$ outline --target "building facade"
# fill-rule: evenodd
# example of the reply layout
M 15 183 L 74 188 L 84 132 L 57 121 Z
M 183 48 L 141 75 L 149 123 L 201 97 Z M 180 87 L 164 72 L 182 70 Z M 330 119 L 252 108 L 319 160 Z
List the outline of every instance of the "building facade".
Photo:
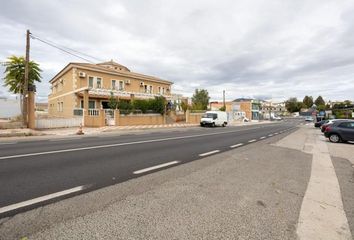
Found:
M 265 119 L 269 119 L 269 117 L 273 118 L 277 116 L 282 116 L 287 115 L 287 111 L 285 106 L 285 102 L 277 102 L 263 101 L 261 104 L 261 114 L 264 120 Z
M 126 67 L 111 60 L 112 61 L 97 64 L 83 63 L 70 63 L 55 76 L 50 80 L 51 86 L 51 92 L 48 98 L 48 112 L 50 116 L 63 117 L 72 117 L 76 115 L 82 115 L 84 109 L 108 109 L 111 95 L 121 100 L 131 101 L 133 99 L 150 99 L 159 96 L 163 96 L 169 101 L 171 97 L 171 90 L 172 82 L 154 77 L 132 72 Z
M 225 106 L 225 110 L 228 114 L 229 121 L 258 121 L 260 118 L 260 101 L 253 99 L 239 98 L 232 101 L 225 102 Z M 210 105 L 210 109 L 213 110 L 218 110 L 222 107 L 224 106 L 224 102 L 211 102 Z

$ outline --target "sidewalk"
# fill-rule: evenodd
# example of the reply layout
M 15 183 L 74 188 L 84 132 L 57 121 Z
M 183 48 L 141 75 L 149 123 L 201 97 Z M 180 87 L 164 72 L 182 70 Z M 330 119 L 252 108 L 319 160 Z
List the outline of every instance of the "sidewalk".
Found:
M 311 175 L 306 192 L 302 203 L 301 210 L 297 227 L 297 233 L 300 240 L 305 239 L 318 239 L 327 240 L 340 239 L 347 240 L 352 239 L 351 233 L 343 203 L 342 198 L 346 193 L 342 193 L 337 176 L 335 171 L 327 144 L 328 142 L 320 132 L 311 125 L 306 124 L 300 127 L 298 131 L 286 137 L 275 145 L 298 150 L 303 152 L 312 154 L 312 162 Z

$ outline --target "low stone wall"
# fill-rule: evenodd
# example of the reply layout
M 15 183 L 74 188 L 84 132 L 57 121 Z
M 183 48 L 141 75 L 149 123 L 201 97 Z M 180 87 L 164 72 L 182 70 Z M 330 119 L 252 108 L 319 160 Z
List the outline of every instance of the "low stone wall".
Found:
M 22 128 L 24 127 L 22 122 L 8 122 L 2 121 L 4 122 L 0 122 L 0 129 L 11 129 Z
M 186 112 L 186 123 L 195 124 L 199 124 L 203 114 L 205 113 L 191 113 L 188 109 Z
M 170 111 L 168 115 L 172 118 L 170 119 L 172 119 L 176 122 L 183 122 L 181 121 L 185 122 L 186 118 L 185 114 L 183 113 L 177 113 L 173 111 L 171 111 L 171 113 Z
M 165 124 L 165 116 L 164 116 L 160 114 L 138 114 L 124 115 L 116 114 L 115 112 L 115 122 L 116 126 L 122 126 L 141 125 L 158 125 Z
M 105 115 L 104 110 L 99 110 L 99 114 L 97 115 L 88 115 L 88 112 L 84 112 L 84 126 L 87 127 L 101 127 L 105 126 Z

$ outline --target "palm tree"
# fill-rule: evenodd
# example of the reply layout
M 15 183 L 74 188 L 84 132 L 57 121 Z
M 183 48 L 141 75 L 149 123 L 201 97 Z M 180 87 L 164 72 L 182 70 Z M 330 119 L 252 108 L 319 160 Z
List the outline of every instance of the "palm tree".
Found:
M 23 102 L 22 102 L 25 86 L 25 82 L 24 78 L 25 74 L 25 61 L 24 57 L 10 56 L 7 62 L 4 63 L 5 68 L 4 75 L 5 73 L 4 82 L 4 86 L 9 88 L 9 90 L 15 94 L 20 94 L 21 104 L 21 110 L 23 115 Z M 37 82 L 41 82 L 41 77 L 40 72 L 43 71 L 39 68 L 39 64 L 38 64 L 33 61 L 29 61 L 29 73 L 28 84 L 33 85 L 35 81 Z

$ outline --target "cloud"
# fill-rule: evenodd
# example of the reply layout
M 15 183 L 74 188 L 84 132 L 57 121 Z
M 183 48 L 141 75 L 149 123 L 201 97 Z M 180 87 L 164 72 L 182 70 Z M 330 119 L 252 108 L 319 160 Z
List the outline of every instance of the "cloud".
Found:
M 148 0 L 143 2 L 135 0 L 127 1 L 51 1 L 37 0 L 31 1 L 4 1 L 0 10 L 0 30 L 4 33 L 0 41 L 0 61 L 13 54 L 24 55 L 24 32 L 28 27 L 33 34 L 57 43 L 94 56 L 103 60 L 114 59 L 134 71 L 160 77 L 174 82 L 173 92 L 191 96 L 196 88 L 206 88 L 214 100 L 222 100 L 222 91 L 226 90 L 228 100 L 244 96 L 258 96 L 285 99 L 291 96 L 301 98 L 305 95 L 321 95 L 332 100 L 353 98 L 354 56 L 354 4 L 351 0 L 271 1 L 254 0 L 250 1 L 177 1 Z M 43 70 L 43 82 L 37 86 L 39 99 L 43 100 L 48 95 L 49 89 L 48 81 L 69 62 L 79 60 L 32 39 L 31 58 L 40 63 Z

